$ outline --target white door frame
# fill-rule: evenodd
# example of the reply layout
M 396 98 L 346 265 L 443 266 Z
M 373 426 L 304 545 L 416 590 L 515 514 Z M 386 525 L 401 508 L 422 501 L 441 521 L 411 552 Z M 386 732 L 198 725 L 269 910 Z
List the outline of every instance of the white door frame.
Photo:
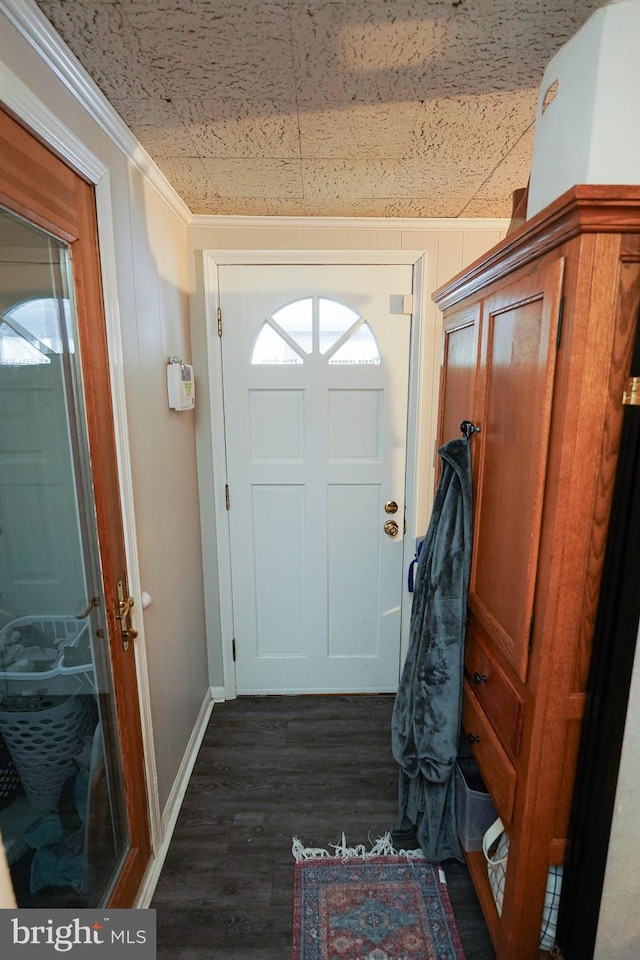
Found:
M 221 339 L 218 335 L 218 314 L 219 300 L 218 267 L 228 265 L 300 265 L 363 265 L 407 264 L 413 267 L 414 308 L 412 321 L 409 378 L 405 492 L 406 514 L 403 565 L 405 572 L 414 555 L 417 517 L 416 495 L 425 487 L 425 472 L 433 467 L 418 455 L 420 449 L 432 449 L 434 438 L 423 436 L 423 430 L 431 434 L 432 424 L 422 423 L 420 398 L 425 388 L 431 396 L 433 385 L 422 381 L 433 376 L 434 364 L 424 364 L 427 258 L 425 251 L 376 251 L 324 250 L 319 251 L 211 250 L 203 250 L 203 271 L 205 302 L 206 363 L 208 382 L 208 417 L 210 422 L 213 489 L 200 492 L 201 503 L 208 499 L 212 501 L 216 534 L 214 543 L 210 536 L 203 535 L 203 562 L 205 578 L 205 594 L 210 593 L 217 579 L 220 604 L 220 632 L 222 648 L 224 699 L 233 699 L 237 696 L 233 648 L 233 620 L 230 536 L 225 494 L 227 480 Z M 405 658 L 408 645 L 411 595 L 403 588 L 402 598 L 401 661 Z M 218 634 L 209 618 L 211 604 L 206 600 L 209 638 Z

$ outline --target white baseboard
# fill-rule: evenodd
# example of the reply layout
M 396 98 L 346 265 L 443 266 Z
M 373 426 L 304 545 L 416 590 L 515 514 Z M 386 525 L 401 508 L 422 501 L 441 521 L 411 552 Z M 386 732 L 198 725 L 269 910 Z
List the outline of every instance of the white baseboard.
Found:
M 224 702 L 227 698 L 225 693 L 225 689 L 222 685 L 218 687 L 211 687 L 210 690 L 212 699 L 214 703 L 219 702 Z
M 224 700 L 224 695 L 217 695 L 222 688 L 208 688 L 173 787 L 162 817 L 162 840 L 157 852 L 148 865 L 133 907 L 141 909 L 149 907 L 165 860 L 188 784 L 215 701 Z

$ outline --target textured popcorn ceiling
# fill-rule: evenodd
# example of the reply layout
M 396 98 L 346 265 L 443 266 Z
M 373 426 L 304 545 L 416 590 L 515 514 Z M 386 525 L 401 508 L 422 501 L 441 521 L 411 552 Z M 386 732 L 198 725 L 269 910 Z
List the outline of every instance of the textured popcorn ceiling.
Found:
M 38 5 L 194 213 L 419 217 L 510 216 L 512 190 L 526 185 L 530 167 L 536 99 L 543 71 L 551 56 L 606 0 L 201 0 L 38 0 Z

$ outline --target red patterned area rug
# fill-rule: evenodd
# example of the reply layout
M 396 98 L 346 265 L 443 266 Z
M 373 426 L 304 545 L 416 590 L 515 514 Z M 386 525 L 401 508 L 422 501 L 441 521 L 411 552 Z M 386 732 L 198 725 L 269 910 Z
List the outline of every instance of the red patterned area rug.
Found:
M 296 861 L 293 960 L 465 960 L 455 924 L 444 877 L 439 868 L 423 860 L 410 859 L 406 856 L 376 856 L 365 859 L 344 859 L 336 856 Z

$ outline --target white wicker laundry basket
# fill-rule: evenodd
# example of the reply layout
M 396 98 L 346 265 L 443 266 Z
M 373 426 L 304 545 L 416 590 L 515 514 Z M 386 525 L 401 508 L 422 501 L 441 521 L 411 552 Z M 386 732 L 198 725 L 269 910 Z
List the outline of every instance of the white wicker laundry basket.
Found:
M 97 723 L 96 704 L 92 695 L 62 697 L 21 697 L 5 698 L 0 704 L 0 731 L 20 776 L 28 800 L 36 810 L 55 810 L 65 780 L 76 768 L 74 758 L 83 747 L 83 738 L 91 734 Z M 19 710 L 22 701 L 35 709 Z
M 0 630 L 0 648 L 9 643 L 12 636 L 30 630 L 45 638 L 52 649 L 56 650 L 56 659 L 46 671 L 21 672 L 0 670 L 0 694 L 36 693 L 43 694 L 68 695 L 93 688 L 93 666 L 90 656 L 88 623 L 73 617 L 41 614 L 43 615 L 16 618 Z M 64 666 L 65 651 L 67 647 L 86 649 L 88 662 L 77 666 Z

